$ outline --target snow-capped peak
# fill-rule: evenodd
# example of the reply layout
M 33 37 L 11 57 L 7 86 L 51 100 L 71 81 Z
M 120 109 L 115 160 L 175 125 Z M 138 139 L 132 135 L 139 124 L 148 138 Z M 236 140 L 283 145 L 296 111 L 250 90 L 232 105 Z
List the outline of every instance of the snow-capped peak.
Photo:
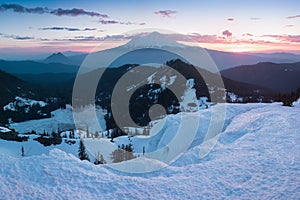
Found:
M 132 40 L 128 42 L 128 43 L 124 45 L 125 47 L 134 48 L 138 47 L 139 48 L 148 48 L 166 47 L 183 47 L 185 46 L 181 44 L 172 39 L 165 34 L 162 34 L 158 32 L 150 32 L 152 33 L 148 33 L 140 34 L 132 38 Z

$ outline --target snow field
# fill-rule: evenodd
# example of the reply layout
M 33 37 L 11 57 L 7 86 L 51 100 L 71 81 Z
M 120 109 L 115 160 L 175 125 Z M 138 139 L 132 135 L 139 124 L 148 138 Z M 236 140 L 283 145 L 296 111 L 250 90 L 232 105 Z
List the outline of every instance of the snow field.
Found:
M 94 198 L 109 199 L 234 199 L 298 199 L 300 195 L 299 183 L 300 179 L 300 158 L 299 111 L 298 103 L 293 107 L 284 107 L 277 104 L 228 104 L 224 130 L 221 134 L 217 143 L 209 154 L 202 159 L 198 159 L 201 152 L 201 140 L 200 131 L 189 149 L 171 166 L 165 166 L 160 170 L 151 173 L 137 174 L 131 174 L 120 172 L 110 168 L 110 165 L 125 165 L 130 168 L 145 169 L 150 165 L 164 165 L 161 162 L 144 157 L 116 164 L 100 165 L 96 166 L 86 161 L 81 161 L 74 155 L 55 148 L 49 149 L 49 154 L 35 155 L 22 158 L 19 156 L 3 152 L 4 149 L 15 149 L 13 142 L 3 148 L 6 141 L 1 141 L 0 166 L 0 199 L 64 199 L 79 198 L 90 199 Z M 203 110 L 200 117 L 209 117 L 208 110 Z M 93 145 L 93 139 L 85 140 L 87 145 Z

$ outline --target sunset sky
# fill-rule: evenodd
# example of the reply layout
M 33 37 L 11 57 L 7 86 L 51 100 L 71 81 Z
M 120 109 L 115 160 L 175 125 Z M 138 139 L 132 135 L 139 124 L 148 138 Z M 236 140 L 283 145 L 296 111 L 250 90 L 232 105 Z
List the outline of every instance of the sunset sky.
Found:
M 80 51 L 89 52 L 106 38 L 114 38 L 113 42 L 107 44 L 102 48 L 107 48 L 124 43 L 126 39 L 122 35 L 129 31 L 148 28 L 167 29 L 178 33 L 178 41 L 185 42 L 207 48 L 225 51 L 238 52 L 285 52 L 300 53 L 300 0 L 274 1 L 269 0 L 263 1 L 259 0 L 245 1 L 195 1 L 163 0 L 140 1 L 135 0 L 105 1 L 79 1 L 47 0 L 42 3 L 38 1 L 0 1 L 0 42 L 0 51 L 1 55 L 65 51 Z M 187 41 L 187 36 L 193 40 Z

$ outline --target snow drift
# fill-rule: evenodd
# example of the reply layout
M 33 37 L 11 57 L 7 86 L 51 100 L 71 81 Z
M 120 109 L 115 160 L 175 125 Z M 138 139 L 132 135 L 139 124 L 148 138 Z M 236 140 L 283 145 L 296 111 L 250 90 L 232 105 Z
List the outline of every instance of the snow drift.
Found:
M 140 199 L 144 198 L 153 199 L 267 199 L 297 199 L 300 195 L 299 185 L 300 177 L 299 132 L 299 106 L 291 107 L 284 107 L 277 104 L 228 104 L 227 109 L 227 114 L 224 128 L 214 149 L 203 159 L 198 159 L 201 148 L 200 139 L 196 137 L 191 146 L 172 166 L 168 166 L 156 172 L 141 174 L 133 174 L 123 173 L 110 168 L 109 165 L 100 165 L 96 166 L 86 161 L 81 161 L 74 155 L 58 149 L 54 148 L 47 153 L 22 157 L 17 153 L 7 154 L 3 149 L 14 151 L 15 147 L 19 151 L 20 144 L 1 140 L 0 167 L 0 199 L 39 199 L 43 198 L 52 199 L 62 199 L 79 198 L 90 199 L 94 198 L 109 199 Z M 115 165 L 123 165 L 127 163 L 129 168 L 134 161 L 146 169 L 148 164 L 160 165 L 159 162 L 141 156 L 140 158 Z M 201 112 L 206 113 L 207 109 Z

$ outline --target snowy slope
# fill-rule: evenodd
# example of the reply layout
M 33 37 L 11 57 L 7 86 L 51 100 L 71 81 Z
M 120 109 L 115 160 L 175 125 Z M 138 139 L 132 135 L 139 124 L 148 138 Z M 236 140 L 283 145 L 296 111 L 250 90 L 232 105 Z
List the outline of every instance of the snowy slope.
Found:
M 57 131 L 59 128 L 61 131 L 66 130 L 73 129 L 75 128 L 73 116 L 73 109 L 69 104 L 66 109 L 59 109 L 51 112 L 52 117 L 43 119 L 26 121 L 25 122 L 15 123 L 10 124 L 9 127 L 15 130 L 20 133 L 26 133 L 30 132 L 34 130 L 38 133 L 42 134 L 45 131 L 49 133 L 53 131 Z M 78 128 L 85 130 L 89 129 L 89 131 L 95 133 L 96 131 L 100 131 L 105 130 L 106 126 L 102 109 L 96 107 L 97 121 L 91 119 L 93 115 L 93 111 L 94 107 L 92 106 L 88 106 L 74 110 L 74 112 L 80 113 L 75 116 L 80 116 L 80 119 L 77 119 L 78 124 Z M 100 128 L 98 125 L 99 122 Z
M 300 109 L 297 102 L 295 107 L 284 107 L 279 104 L 228 104 L 226 120 L 224 130 L 213 150 L 204 159 L 199 159 L 199 154 L 201 150 L 201 140 L 197 141 L 197 136 L 191 147 L 183 156 L 172 165 L 155 172 L 143 174 L 129 174 L 116 171 L 105 165 L 96 166 L 91 163 L 79 160 L 73 155 L 57 149 L 52 149 L 49 154 L 35 155 L 22 158 L 16 155 L 5 153 L 4 149 L 13 149 L 14 145 L 7 145 L 3 150 L 5 142 L 0 139 L 0 199 L 101 199 L 232 199 L 299 199 L 300 193 L 299 183 L 300 179 L 300 143 L 299 127 L 300 121 L 299 115 Z M 141 158 L 113 165 L 137 166 L 147 168 L 149 164 L 164 166 L 161 162 L 141 157 Z M 202 111 L 204 116 L 209 116 L 208 109 Z
M 11 102 L 3 107 L 4 112 L 5 111 L 9 110 L 12 111 L 17 111 L 16 106 L 21 107 L 28 107 L 28 109 L 34 105 L 37 105 L 41 107 L 44 107 L 48 104 L 43 101 L 38 101 L 30 99 L 20 97 L 16 96 L 18 97 L 15 97 L 15 101 L 13 102 Z

